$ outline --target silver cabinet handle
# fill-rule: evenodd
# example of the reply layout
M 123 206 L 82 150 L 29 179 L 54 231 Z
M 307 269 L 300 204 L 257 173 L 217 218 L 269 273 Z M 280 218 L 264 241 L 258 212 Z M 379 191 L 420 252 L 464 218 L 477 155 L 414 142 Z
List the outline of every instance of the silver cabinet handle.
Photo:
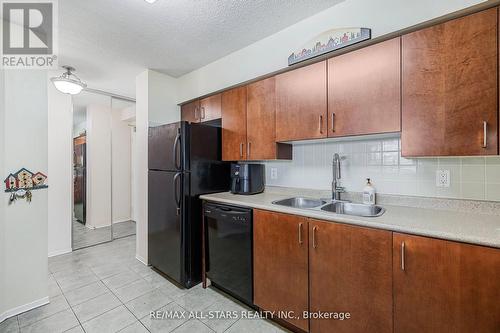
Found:
M 320 134 L 323 134 L 323 127 L 322 125 L 323 121 L 323 117 L 321 114 L 319 117 L 319 130 Z
M 331 128 L 332 132 L 335 132 L 335 122 L 334 117 L 335 119 L 335 113 L 332 113 L 331 116 L 332 120 L 331 118 Z
M 401 270 L 404 271 L 405 271 L 405 244 L 404 240 L 401 244 Z
M 302 231 L 303 223 L 299 223 L 298 228 L 298 242 L 299 244 L 303 244 L 302 235 Z
M 319 228 L 316 226 L 314 226 L 312 230 L 312 238 L 313 248 L 317 248 L 316 237 L 316 230 Z
M 487 129 L 488 125 L 487 121 L 483 121 L 483 143 L 482 148 L 487 148 Z
M 243 152 L 244 144 L 242 141 L 240 144 L 240 158 L 243 158 Z
M 251 142 L 248 142 L 247 145 L 247 158 L 250 158 L 251 150 Z
M 205 119 L 205 108 L 203 107 L 201 107 L 201 119 Z
M 194 112 L 194 119 L 197 120 L 198 120 L 198 107 L 195 107 Z

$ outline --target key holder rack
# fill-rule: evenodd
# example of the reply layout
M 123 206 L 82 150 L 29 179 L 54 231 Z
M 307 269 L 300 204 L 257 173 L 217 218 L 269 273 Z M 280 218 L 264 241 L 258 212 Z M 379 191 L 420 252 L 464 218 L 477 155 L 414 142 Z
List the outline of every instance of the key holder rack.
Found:
M 20 199 L 25 199 L 29 203 L 32 199 L 32 191 L 42 189 L 48 188 L 47 181 L 47 176 L 41 172 L 34 173 L 29 170 L 25 168 L 21 168 L 21 169 L 14 173 L 9 174 L 4 180 L 6 193 L 11 193 L 9 201 L 9 205 Z

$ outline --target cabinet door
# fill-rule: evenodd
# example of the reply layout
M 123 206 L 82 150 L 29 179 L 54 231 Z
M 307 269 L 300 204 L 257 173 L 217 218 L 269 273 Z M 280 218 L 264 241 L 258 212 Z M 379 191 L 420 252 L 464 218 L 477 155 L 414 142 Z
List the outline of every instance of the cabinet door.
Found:
M 311 220 L 309 224 L 310 246 L 309 255 L 310 283 L 310 312 L 350 312 L 350 319 L 345 320 L 323 319 L 310 319 L 310 332 L 353 332 L 378 332 L 383 333 L 392 332 L 392 232 Z
M 254 303 L 262 309 L 269 311 L 292 311 L 300 319 L 287 319 L 286 321 L 303 330 L 308 331 L 308 320 L 302 317 L 303 311 L 308 311 L 308 218 L 265 211 L 254 210 Z
M 276 143 L 276 106 L 275 77 L 266 79 L 247 85 L 247 160 L 259 160 L 288 159 L 292 159 L 292 146 L 287 144 L 280 143 Z
M 221 94 L 217 94 L 212 96 L 207 97 L 200 100 L 200 114 L 201 122 L 209 121 L 221 118 Z
M 275 117 L 276 113 L 275 92 L 275 78 L 273 77 L 250 84 L 247 88 L 247 159 L 252 160 L 276 159 L 276 124 Z
M 489 155 L 498 154 L 497 61 L 498 48 L 497 43 L 497 7 L 450 21 L 405 35 L 402 38 L 402 156 L 444 156 Z
M 394 332 L 400 333 L 425 332 L 500 332 L 500 250 L 428 238 L 395 233 L 393 238 L 394 318 Z
M 328 61 L 328 136 L 333 137 L 394 132 L 400 132 L 401 95 L 400 84 L 401 79 L 400 72 L 400 38 L 396 38 L 333 58 Z
M 246 138 L 247 134 L 246 121 L 246 86 L 226 91 L 222 93 L 222 159 L 225 161 L 229 161 L 246 160 Z
M 276 111 L 276 133 L 277 141 L 286 141 L 308 139 L 325 138 L 327 135 L 327 78 L 326 61 L 322 61 L 314 64 L 281 74 L 276 77 L 277 108 Z
M 199 100 L 196 100 L 189 103 L 185 104 L 181 106 L 181 120 L 183 121 L 187 121 L 191 123 L 201 122 L 200 121 L 199 105 L 200 106 Z

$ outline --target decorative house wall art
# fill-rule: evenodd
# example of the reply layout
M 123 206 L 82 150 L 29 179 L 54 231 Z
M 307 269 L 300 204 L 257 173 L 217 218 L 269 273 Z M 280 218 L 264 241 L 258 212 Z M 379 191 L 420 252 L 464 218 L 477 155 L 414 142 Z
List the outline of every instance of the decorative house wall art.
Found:
M 5 180 L 6 187 L 6 191 L 11 190 L 9 189 L 17 188 L 18 186 L 18 184 L 17 177 L 12 174 L 10 174 Z
M 299 50 L 291 54 L 288 59 L 288 64 L 289 66 L 330 52 L 352 45 L 371 38 L 371 29 L 367 28 L 342 28 L 340 29 L 335 29 L 327 31 L 317 36 L 307 43 Z
M 43 189 L 48 187 L 47 183 L 47 176 L 41 172 L 34 173 L 24 167 L 15 173 L 10 173 L 4 181 L 5 185 L 5 192 L 10 192 L 10 203 L 12 203 L 18 199 L 25 199 L 29 202 L 31 202 L 32 195 L 31 191 L 36 190 Z
M 32 176 L 33 178 L 33 173 L 28 170 L 23 168 L 24 169 L 22 169 L 16 173 L 18 181 L 18 188 L 23 189 L 28 189 L 33 187 L 33 183 Z
M 37 172 L 37 173 L 33 175 L 32 179 L 34 186 L 44 186 L 47 179 L 47 176 L 40 172 Z

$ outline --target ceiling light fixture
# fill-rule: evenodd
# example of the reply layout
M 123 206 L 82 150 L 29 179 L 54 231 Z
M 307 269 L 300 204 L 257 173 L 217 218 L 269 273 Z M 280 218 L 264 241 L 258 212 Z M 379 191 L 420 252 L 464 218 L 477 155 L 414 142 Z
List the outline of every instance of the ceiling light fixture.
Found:
M 83 89 L 87 87 L 85 83 L 72 72 L 76 71 L 74 67 L 68 66 L 62 66 L 66 71 L 61 76 L 50 78 L 57 90 L 63 93 L 73 95 L 79 94 Z
M 152 4 L 158 0 L 144 0 L 147 2 L 151 4 Z

